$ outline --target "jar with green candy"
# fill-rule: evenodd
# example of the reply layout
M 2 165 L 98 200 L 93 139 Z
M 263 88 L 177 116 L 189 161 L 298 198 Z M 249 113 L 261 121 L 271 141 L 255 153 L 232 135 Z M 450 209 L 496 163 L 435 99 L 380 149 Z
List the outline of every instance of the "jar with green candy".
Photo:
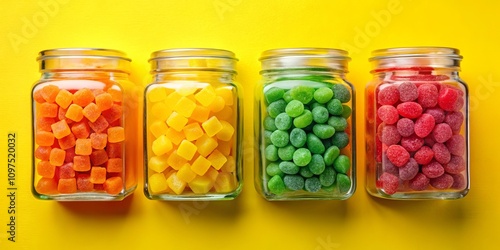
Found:
M 346 51 L 327 48 L 287 48 L 264 51 L 260 60 L 262 64 L 262 82 L 256 87 L 255 126 L 257 153 L 255 160 L 255 184 L 258 191 L 266 200 L 344 200 L 352 196 L 356 188 L 355 106 L 355 93 L 353 85 L 346 80 L 347 64 L 350 59 Z

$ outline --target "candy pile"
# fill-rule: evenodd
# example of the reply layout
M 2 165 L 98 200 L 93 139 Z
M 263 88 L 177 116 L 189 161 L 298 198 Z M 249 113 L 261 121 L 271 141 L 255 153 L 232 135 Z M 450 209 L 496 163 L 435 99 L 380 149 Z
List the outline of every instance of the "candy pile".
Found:
M 65 194 L 79 192 L 95 192 L 104 191 L 110 194 L 119 194 L 123 189 L 123 183 L 122 174 L 124 165 L 122 152 L 125 135 L 121 120 L 122 116 L 122 91 L 114 88 L 102 89 L 61 89 L 55 85 L 48 84 L 42 88 L 38 88 L 34 93 L 36 118 L 35 123 L 35 150 L 34 155 L 36 159 L 36 191 L 41 194 Z
M 234 191 L 237 187 L 236 170 L 236 114 L 237 108 L 234 88 L 229 86 L 213 87 L 212 85 L 194 86 L 185 86 L 175 89 L 162 86 L 157 86 L 147 91 L 148 122 L 148 186 L 151 194 L 206 194 L 210 192 L 227 193 Z
M 264 148 L 266 178 L 265 185 L 271 193 L 278 195 L 288 192 L 303 190 L 313 193 L 322 190 L 329 192 L 336 189 L 343 194 L 349 191 L 351 187 L 350 169 L 351 163 L 348 151 L 348 146 L 350 138 L 349 132 L 350 126 L 347 120 L 351 114 L 351 107 L 342 103 L 348 103 L 351 98 L 351 92 L 342 84 L 329 84 L 320 82 L 291 80 L 289 85 L 279 81 L 277 86 L 269 85 L 264 93 L 267 111 L 263 120 L 265 150 Z M 291 88 L 283 88 L 278 86 L 295 86 Z
M 406 81 L 398 84 L 390 83 L 380 85 L 376 93 L 377 111 L 377 162 L 382 165 L 382 173 L 377 180 L 377 186 L 390 195 L 396 193 L 414 190 L 419 191 L 434 189 L 442 190 L 451 188 L 460 190 L 465 188 L 466 182 L 464 174 L 466 169 L 465 152 L 465 139 L 461 132 L 464 122 L 464 115 L 461 111 L 464 105 L 464 93 L 461 89 L 443 83 L 431 82 L 424 83 Z

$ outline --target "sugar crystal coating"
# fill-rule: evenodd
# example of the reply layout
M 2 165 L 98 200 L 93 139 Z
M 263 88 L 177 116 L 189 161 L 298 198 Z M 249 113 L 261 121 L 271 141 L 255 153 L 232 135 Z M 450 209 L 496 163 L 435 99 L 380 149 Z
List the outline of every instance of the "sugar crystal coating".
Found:
M 377 110 L 377 114 L 378 116 L 384 123 L 389 124 L 393 124 L 397 122 L 398 122 L 399 116 L 398 111 L 394 106 L 390 105 L 383 105 Z
M 414 178 L 417 174 L 419 171 L 419 166 L 415 159 L 414 158 L 410 158 L 410 159 L 406 165 L 404 166 L 399 168 L 399 178 L 402 180 L 410 180 Z
M 457 135 L 453 135 L 446 143 L 446 145 L 448 149 L 451 154 L 460 156 L 464 154 L 465 152 L 466 147 L 465 143 L 465 139 L 462 135 L 458 134 Z
M 418 90 L 416 86 L 416 85 L 411 82 L 402 82 L 398 87 L 399 92 L 400 96 L 400 101 L 403 102 L 413 101 L 418 98 Z
M 422 107 L 427 108 L 436 106 L 436 105 L 438 101 L 438 90 L 437 88 L 434 84 L 430 84 L 426 83 L 421 85 L 418 88 L 418 102 Z
M 423 174 L 427 176 L 429 178 L 435 178 L 441 176 L 445 171 L 443 167 L 439 162 L 434 161 L 424 166 L 423 165 L 421 170 Z
M 382 142 L 386 145 L 390 146 L 396 144 L 400 141 L 401 137 L 401 136 L 396 127 L 397 126 L 381 124 L 379 127 L 379 137 Z
M 465 170 L 466 168 L 466 164 L 464 158 L 460 156 L 452 155 L 450 161 L 444 165 L 444 169 L 447 173 L 452 174 L 458 174 Z
M 418 164 L 424 165 L 430 163 L 431 161 L 434 157 L 434 152 L 430 147 L 426 146 L 422 146 L 420 149 L 415 152 L 414 157 Z
M 401 146 L 407 150 L 409 152 L 414 152 L 421 148 L 424 144 L 424 140 L 421 138 L 415 135 L 412 135 L 408 137 L 403 137 L 401 140 Z
M 380 91 L 379 91 L 377 100 L 380 105 L 392 105 L 399 101 L 400 98 L 398 88 L 393 85 L 389 85 L 381 88 L 380 87 Z
M 432 148 L 432 149 L 434 152 L 434 156 L 435 160 L 442 164 L 445 164 L 449 162 L 451 158 L 451 155 L 448 149 L 444 144 L 440 143 L 435 143 Z
M 433 116 L 435 121 L 437 124 L 440 123 L 444 122 L 445 118 L 445 111 L 440 108 L 427 108 L 424 113 L 427 114 L 428 114 Z
M 423 110 L 421 105 L 415 102 L 403 102 L 405 103 L 398 104 L 397 107 L 398 112 L 401 116 L 412 119 L 419 117 L 422 113 Z
M 402 118 L 398 120 L 396 125 L 397 129 L 397 130 L 401 136 L 406 137 L 410 136 L 410 135 L 414 134 L 414 122 L 410 119 L 406 118 Z
M 416 191 L 421 191 L 427 189 L 429 185 L 430 181 L 430 180 L 427 176 L 422 173 L 417 173 L 417 174 L 414 178 L 409 181 L 409 184 L 410 188 Z
M 431 133 L 434 128 L 435 124 L 435 121 L 433 116 L 428 114 L 422 114 L 415 122 L 414 131 L 415 129 L 415 134 L 421 138 L 424 138 Z
M 451 138 L 453 133 L 451 128 L 448 124 L 444 123 L 440 123 L 435 126 L 433 132 L 432 130 L 432 135 L 435 141 L 439 143 L 443 143 L 447 141 L 447 140 Z
M 380 175 L 377 181 L 377 186 L 381 188 L 386 194 L 391 195 L 397 192 L 397 190 L 399 186 L 399 181 L 398 177 L 392 174 L 385 172 Z
M 441 189 L 441 190 L 450 188 L 453 184 L 454 179 L 453 178 L 451 175 L 447 174 L 444 174 L 440 176 L 435 178 L 430 179 L 430 185 L 437 189 Z
M 387 149 L 386 153 L 387 157 L 395 166 L 400 167 L 404 166 L 409 160 L 410 156 L 410 155 L 406 149 L 399 145 L 392 145 L 387 148 Z
M 447 115 L 446 113 L 445 122 L 446 123 L 449 125 L 453 132 L 457 132 L 460 131 L 461 128 L 463 123 L 464 123 L 464 116 L 462 112 L 449 112 Z

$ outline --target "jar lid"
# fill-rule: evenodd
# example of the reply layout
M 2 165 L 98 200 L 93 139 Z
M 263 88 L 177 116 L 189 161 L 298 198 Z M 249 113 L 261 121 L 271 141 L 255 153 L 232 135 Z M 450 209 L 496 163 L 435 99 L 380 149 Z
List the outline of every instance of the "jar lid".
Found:
M 125 53 L 117 50 L 98 48 L 58 48 L 56 49 L 52 49 L 40 51 L 37 60 L 40 64 L 40 71 L 53 71 L 76 70 L 92 70 L 113 71 L 129 73 L 130 71 L 130 65 L 131 59 L 127 58 Z
M 328 48 L 281 48 L 277 49 L 272 49 L 263 52 L 259 60 L 262 62 L 262 73 L 268 71 L 276 70 L 299 69 L 332 70 L 336 70 L 344 72 L 347 72 L 347 62 L 351 59 L 348 55 L 348 52 L 344 50 Z
M 372 52 L 372 56 L 369 60 L 372 64 L 375 71 L 386 69 L 402 69 L 416 67 L 447 68 L 460 68 L 460 62 L 463 58 L 459 53 L 458 49 L 446 47 L 427 47 L 404 47 L 380 49 Z
M 236 62 L 238 61 L 233 52 L 221 49 L 205 48 L 176 48 L 174 49 L 166 49 L 153 52 L 149 61 L 151 64 L 151 72 L 158 72 L 174 70 L 192 70 L 215 71 L 224 71 L 234 73 L 236 73 L 235 66 Z

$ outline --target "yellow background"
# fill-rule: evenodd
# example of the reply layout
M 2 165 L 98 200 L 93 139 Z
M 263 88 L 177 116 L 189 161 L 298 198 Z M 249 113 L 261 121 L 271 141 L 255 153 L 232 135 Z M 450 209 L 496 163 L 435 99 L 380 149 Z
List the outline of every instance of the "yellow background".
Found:
M 492 0 L 451 0 L 447 1 L 427 0 L 332 1 L 276 0 L 112 1 L 41 0 L 30 1 L 3 0 L 0 4 L 0 73 L 1 77 L 0 106 L 0 249 L 251 249 L 394 249 L 399 246 L 403 249 L 495 249 L 499 246 L 500 202 L 499 112 L 500 98 L 500 2 Z M 36 58 L 38 51 L 51 48 L 73 46 L 114 48 L 125 51 L 133 61 L 132 81 L 143 84 L 148 80 L 148 58 L 151 52 L 159 49 L 181 47 L 214 47 L 234 51 L 239 59 L 237 79 L 245 88 L 245 183 L 243 191 L 236 200 L 223 202 L 164 202 L 147 200 L 142 192 L 142 175 L 134 195 L 121 202 L 85 203 L 65 203 L 35 200 L 30 191 L 31 158 L 30 103 L 30 87 L 39 76 Z M 464 199 L 453 201 L 390 201 L 370 197 L 365 190 L 363 119 L 364 105 L 363 88 L 370 78 L 368 58 L 372 50 L 380 48 L 417 45 L 449 46 L 459 48 L 464 57 L 461 76 L 470 85 L 471 105 L 471 191 Z M 252 132 L 253 85 L 260 80 L 258 56 L 265 49 L 296 46 L 340 47 L 349 49 L 352 58 L 348 78 L 357 87 L 358 171 L 357 192 L 347 201 L 268 202 L 256 193 L 253 183 Z M 18 133 L 17 211 L 17 235 L 15 243 L 7 241 L 7 135 L 8 130 Z

